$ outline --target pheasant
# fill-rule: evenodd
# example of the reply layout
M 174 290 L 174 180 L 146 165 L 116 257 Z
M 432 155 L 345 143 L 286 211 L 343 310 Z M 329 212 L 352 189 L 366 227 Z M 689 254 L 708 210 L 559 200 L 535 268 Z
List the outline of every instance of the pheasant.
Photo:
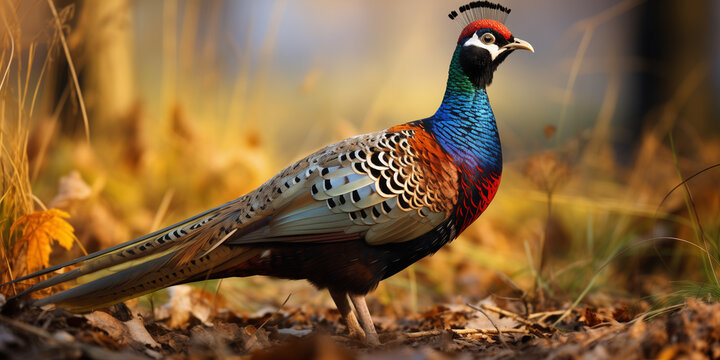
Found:
M 87 312 L 177 284 L 217 278 L 263 275 L 288 279 L 306 279 L 320 289 L 327 288 L 352 335 L 377 345 L 378 336 L 364 298 L 383 280 L 395 274 L 456 238 L 484 211 L 495 195 L 501 178 L 502 156 L 499 135 L 486 90 L 498 66 L 515 50 L 535 51 L 528 42 L 515 38 L 503 23 L 511 9 L 486 1 L 474 1 L 449 14 L 450 19 L 461 21 L 462 30 L 452 57 L 446 91 L 439 109 L 430 117 L 347 139 L 325 147 L 286 168 L 257 189 L 235 200 L 153 233 L 16 279 L 22 281 L 74 266 L 70 270 L 35 284 L 18 296 L 62 283 L 73 285 L 68 289 L 36 301 L 36 305 L 56 304 L 77 312 Z

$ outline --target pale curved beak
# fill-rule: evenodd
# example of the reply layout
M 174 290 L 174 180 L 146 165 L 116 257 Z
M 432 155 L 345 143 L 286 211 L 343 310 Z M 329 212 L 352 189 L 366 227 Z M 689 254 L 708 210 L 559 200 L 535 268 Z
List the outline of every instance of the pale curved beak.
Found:
M 530 43 L 526 41 L 519 39 L 516 38 L 513 42 L 503 46 L 504 49 L 513 50 L 527 50 L 534 53 L 534 49 Z

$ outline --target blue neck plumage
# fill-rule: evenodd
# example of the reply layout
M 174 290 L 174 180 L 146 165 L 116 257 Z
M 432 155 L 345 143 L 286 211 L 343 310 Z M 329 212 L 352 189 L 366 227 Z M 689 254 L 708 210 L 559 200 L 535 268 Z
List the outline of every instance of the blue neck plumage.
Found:
M 463 165 L 470 171 L 478 169 L 500 173 L 502 169 L 502 155 L 500 141 L 494 115 L 485 89 L 479 89 L 471 83 L 469 79 L 464 73 L 459 62 L 459 46 L 451 63 L 446 91 L 442 103 L 433 117 L 427 119 L 427 125 L 437 140 L 452 157 L 458 166 Z

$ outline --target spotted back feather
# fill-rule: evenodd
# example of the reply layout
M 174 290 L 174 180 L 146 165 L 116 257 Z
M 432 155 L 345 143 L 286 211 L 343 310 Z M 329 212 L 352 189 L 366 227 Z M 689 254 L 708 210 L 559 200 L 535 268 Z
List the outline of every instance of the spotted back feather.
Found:
M 237 244 L 277 240 L 292 241 L 289 237 L 296 236 L 312 241 L 310 234 L 339 234 L 334 239 L 341 234 L 354 234 L 371 244 L 379 244 L 411 240 L 436 226 L 446 218 L 452 208 L 457 192 L 456 172 L 449 158 L 428 158 L 425 153 L 416 148 L 418 136 L 423 130 L 409 127 L 395 131 L 382 131 L 348 139 L 344 145 L 337 144 L 312 155 L 305 160 L 312 165 L 303 172 L 295 174 L 292 185 L 285 188 L 286 197 L 272 202 L 272 206 L 277 209 L 266 226 L 249 234 L 235 238 L 230 243 Z

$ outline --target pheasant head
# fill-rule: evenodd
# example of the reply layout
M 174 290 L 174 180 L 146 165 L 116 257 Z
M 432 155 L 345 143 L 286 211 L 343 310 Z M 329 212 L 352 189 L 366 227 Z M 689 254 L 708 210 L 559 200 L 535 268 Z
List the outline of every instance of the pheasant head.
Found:
M 500 64 L 515 50 L 527 50 L 534 52 L 533 48 L 528 42 L 514 37 L 513 35 L 503 23 L 510 11 L 507 7 L 485 1 L 476 1 L 460 7 L 457 11 L 452 11 L 449 15 L 450 19 L 461 21 L 464 27 L 459 37 L 456 52 L 457 60 L 463 73 L 474 86 L 480 89 L 487 87 L 492 82 L 493 74 Z

